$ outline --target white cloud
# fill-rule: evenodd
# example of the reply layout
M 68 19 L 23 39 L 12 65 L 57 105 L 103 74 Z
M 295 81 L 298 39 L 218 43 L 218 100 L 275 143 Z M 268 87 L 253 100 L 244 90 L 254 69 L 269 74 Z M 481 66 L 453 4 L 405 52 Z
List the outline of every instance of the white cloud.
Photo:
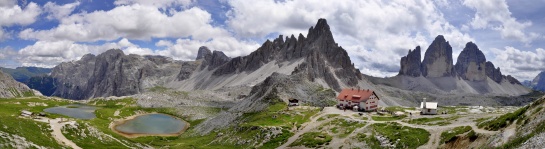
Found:
M 158 47 L 168 47 L 173 45 L 173 43 L 167 40 L 160 40 L 156 43 L 154 44 Z
M 528 45 L 535 39 L 540 37 L 541 35 L 531 32 L 525 32 L 525 29 L 533 25 L 531 21 L 519 22 L 516 18 L 512 17 L 511 13 L 505 0 L 466 0 L 462 3 L 468 7 L 476 10 L 475 16 L 469 24 L 474 29 L 491 29 L 500 31 L 501 37 L 504 39 L 512 39 L 517 40 L 524 43 Z
M 220 37 L 212 40 L 204 41 L 184 39 L 178 39 L 175 44 L 167 46 L 163 49 L 154 50 L 147 48 L 143 48 L 130 42 L 130 40 L 123 38 L 116 42 L 110 42 L 100 45 L 84 44 L 66 40 L 60 41 L 38 41 L 34 44 L 21 49 L 16 56 L 16 61 L 24 66 L 29 66 L 52 67 L 62 62 L 76 60 L 80 59 L 84 54 L 91 53 L 97 55 L 109 49 L 114 49 L 114 48 L 123 50 L 125 54 L 152 55 L 161 55 L 171 57 L 177 60 L 194 60 L 197 54 L 198 48 L 201 46 L 208 46 L 210 49 L 222 51 L 227 55 L 232 57 L 249 54 L 259 46 L 256 42 L 239 41 L 232 37 Z
M 116 5 L 129 5 L 136 4 L 152 6 L 157 7 L 163 9 L 171 7 L 181 6 L 182 7 L 186 7 L 191 6 L 194 2 L 194 0 L 117 0 L 113 3 Z
M 207 40 L 217 36 L 228 36 L 228 32 L 223 29 L 214 27 L 209 24 L 211 21 L 211 15 L 207 12 L 199 8 L 195 7 L 168 15 L 160 11 L 156 7 L 136 4 L 127 6 L 123 5 L 108 11 L 97 11 L 89 13 L 84 13 L 74 14 L 68 17 L 61 19 L 61 24 L 54 28 L 49 30 L 39 30 L 27 29 L 19 33 L 19 37 L 23 39 L 36 39 L 44 41 L 55 41 L 66 40 L 82 42 L 90 42 L 104 40 L 108 41 L 123 38 L 143 40 L 148 40 L 152 38 L 177 37 L 191 37 L 198 40 Z
M 21 25 L 23 26 L 28 25 L 35 22 L 37 19 L 42 10 L 41 9 L 36 3 L 31 3 L 27 5 L 24 9 L 19 6 L 18 6 L 16 1 L 8 0 L 0 2 L 0 42 L 1 42 L 6 39 L 10 38 L 10 33 L 5 31 L 3 27 L 9 27 L 15 25 Z
M 35 22 L 37 20 L 37 16 L 41 13 L 41 9 L 36 3 L 30 2 L 24 9 L 17 5 L 7 6 L 1 6 L 0 9 L 0 26 L 6 27 L 4 26 L 21 25 L 28 25 Z
M 80 2 L 78 1 L 75 2 L 62 5 L 57 5 L 56 3 L 52 2 L 47 2 L 44 6 L 44 10 L 48 13 L 49 13 L 46 18 L 52 20 L 50 19 L 55 19 L 60 20 L 68 16 L 73 12 L 76 7 L 80 5 Z
M 497 56 L 492 61 L 496 66 L 500 68 L 503 74 L 507 75 L 511 75 L 519 79 L 524 80 L 530 80 L 534 78 L 538 73 L 545 70 L 545 49 L 539 48 L 534 51 L 524 51 L 517 49 L 513 47 L 508 46 L 503 49 L 498 49 L 494 48 L 490 50 Z
M 16 5 L 17 5 L 17 1 L 15 0 L 4 0 L 0 1 L 0 7 L 10 7 Z
M 306 33 L 309 27 L 315 24 L 318 18 L 326 18 L 337 42 L 347 50 L 350 55 L 355 55 L 350 59 L 366 74 L 377 76 L 391 76 L 397 74 L 401 56 L 406 55 L 408 50 L 420 45 L 424 51 L 438 34 L 444 35 L 453 47 L 454 54 L 460 51 L 468 41 L 475 41 L 471 36 L 461 31 L 449 23 L 438 8 L 436 3 L 424 0 L 403 0 L 383 1 L 379 0 L 363 1 L 359 0 L 327 1 L 302 0 L 292 1 L 272 1 L 274 0 L 248 2 L 243 0 L 233 0 L 228 2 L 233 8 L 228 14 L 228 25 L 238 37 L 249 38 L 261 37 L 276 33 L 287 35 L 302 33 Z

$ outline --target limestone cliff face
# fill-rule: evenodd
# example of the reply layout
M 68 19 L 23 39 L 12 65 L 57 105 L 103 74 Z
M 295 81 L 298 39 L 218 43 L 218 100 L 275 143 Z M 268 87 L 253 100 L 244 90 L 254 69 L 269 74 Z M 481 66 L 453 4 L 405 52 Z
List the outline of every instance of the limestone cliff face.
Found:
M 485 65 L 485 71 L 487 76 L 496 82 L 499 83 L 502 81 L 503 77 L 502 73 L 501 72 L 499 67 L 497 68 L 495 68 L 494 64 L 492 62 L 488 61 L 487 61 Z
M 355 69 L 347 53 L 343 48 L 338 46 L 334 39 L 326 20 L 324 19 L 319 19 L 316 25 L 310 28 L 306 38 L 301 33 L 297 36 L 291 35 L 284 40 L 282 35 L 272 41 L 267 40 L 261 47 L 247 56 L 234 58 L 225 64 L 219 67 L 214 73 L 215 76 L 256 70 L 268 63 L 274 61 L 278 62 L 291 61 L 303 58 L 306 60 L 297 67 L 295 73 L 305 73 L 309 80 L 322 79 L 329 85 L 336 90 L 340 90 L 340 86 L 335 76 L 349 85 L 356 85 L 358 79 L 363 79 L 359 70 Z
M 208 47 L 203 46 L 199 48 L 198 55 L 196 60 L 202 60 L 201 63 L 201 70 L 205 68 L 208 68 L 208 70 L 212 70 L 226 63 L 230 60 L 230 58 L 220 51 L 215 51 L 211 52 Z
M 52 95 L 70 99 L 86 99 L 95 97 L 122 96 L 136 94 L 163 81 L 172 76 L 176 76 L 180 71 L 182 63 L 175 62 L 170 58 L 159 56 L 151 56 L 125 55 L 120 49 L 111 49 L 97 56 L 90 54 L 85 55 L 79 61 L 61 63 L 53 69 L 51 76 L 56 82 L 57 87 Z
M 422 65 L 421 69 L 422 71 L 422 75 L 426 77 L 446 77 L 455 76 L 454 68 L 453 67 L 452 48 L 442 35 L 438 35 L 435 39 L 425 52 L 425 56 L 423 62 L 422 60 Z
M 414 77 L 418 77 L 421 76 L 422 72 L 421 71 L 421 50 L 420 46 L 417 46 L 413 51 L 409 50 L 408 55 L 401 58 L 400 64 L 401 68 L 399 72 L 399 75 L 405 75 Z
M 20 83 L 13 79 L 11 75 L 8 74 L 1 71 L 0 72 L 0 98 L 6 98 L 21 97 L 25 96 L 34 95 L 34 94 L 33 90 L 32 90 L 24 84 Z
M 478 49 L 477 45 L 472 42 L 468 42 L 458 57 L 456 65 L 454 67 L 458 76 L 459 76 L 463 79 L 471 81 L 483 81 L 487 79 L 486 71 L 486 59 L 484 55 L 481 50 Z

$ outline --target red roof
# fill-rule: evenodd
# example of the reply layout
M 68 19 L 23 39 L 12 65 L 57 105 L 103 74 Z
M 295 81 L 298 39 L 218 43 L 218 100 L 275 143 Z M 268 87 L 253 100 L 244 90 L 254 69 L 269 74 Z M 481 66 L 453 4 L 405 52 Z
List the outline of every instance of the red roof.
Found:
M 339 94 L 337 97 L 338 100 L 350 100 L 358 102 L 362 101 L 366 101 L 370 96 L 374 94 L 374 91 L 368 89 L 364 90 L 358 89 L 343 89 Z

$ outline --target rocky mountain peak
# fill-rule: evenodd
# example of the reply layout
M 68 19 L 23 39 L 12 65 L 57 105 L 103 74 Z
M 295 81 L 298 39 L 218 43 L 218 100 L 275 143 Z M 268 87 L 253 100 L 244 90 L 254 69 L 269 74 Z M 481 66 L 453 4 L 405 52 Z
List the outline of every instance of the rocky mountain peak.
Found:
M 418 77 L 421 76 L 421 50 L 420 46 L 417 46 L 412 52 L 410 49 L 407 55 L 407 56 L 402 57 L 400 63 L 401 68 L 399 72 L 399 75 L 406 75 L 414 77 Z
M 340 90 L 340 88 L 336 78 L 340 78 L 344 82 L 348 82 L 349 85 L 357 85 L 357 79 L 363 78 L 360 72 L 353 67 L 350 58 L 345 50 L 337 45 L 334 40 L 330 28 L 325 19 L 319 19 L 315 26 L 310 28 L 306 38 L 303 34 L 295 35 L 290 35 L 283 40 L 284 36 L 280 36 L 272 42 L 268 40 L 259 48 L 255 51 L 246 56 L 234 58 L 232 60 L 221 66 L 214 72 L 214 75 L 220 75 L 236 73 L 246 71 L 253 71 L 270 62 L 275 61 L 277 63 L 295 60 L 306 59 L 301 65 L 297 67 L 296 73 L 304 73 L 311 80 L 318 78 L 325 80 L 333 89 Z
M 205 46 L 201 46 L 198 51 L 198 53 L 196 59 L 197 60 L 203 59 L 207 56 L 213 55 L 212 54 L 212 53 L 209 49 L 209 48 Z
M 455 75 L 453 67 L 452 48 L 442 35 L 438 35 L 426 51 L 425 54 L 424 60 L 422 61 L 422 65 L 421 69 L 422 71 L 422 75 L 426 77 L 442 77 L 453 76 Z
M 332 33 L 330 29 L 330 27 L 325 19 L 322 18 L 318 20 L 317 24 L 313 27 L 310 28 L 308 33 L 307 38 L 312 41 L 312 40 L 316 40 L 318 38 L 323 38 L 323 40 L 329 41 L 333 43 L 335 43 L 334 39 L 333 38 Z
M 477 47 L 477 45 L 472 42 L 468 42 L 458 57 L 456 65 L 454 66 L 456 71 L 457 75 L 466 80 L 475 81 L 482 81 L 486 80 L 487 75 L 485 70 L 486 66 L 486 60 L 485 56 L 481 50 Z

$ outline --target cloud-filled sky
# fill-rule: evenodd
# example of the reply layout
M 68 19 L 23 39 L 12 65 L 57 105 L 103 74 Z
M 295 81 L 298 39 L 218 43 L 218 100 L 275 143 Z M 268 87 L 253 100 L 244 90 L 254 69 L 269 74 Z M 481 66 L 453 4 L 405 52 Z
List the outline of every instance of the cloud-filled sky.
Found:
M 112 48 L 122 49 L 126 53 L 164 55 L 180 60 L 194 60 L 199 46 L 207 46 L 211 49 L 223 51 L 230 57 L 243 56 L 255 51 L 265 40 L 275 38 L 279 35 L 304 34 L 321 18 L 327 19 L 335 39 L 349 54 L 352 60 L 362 73 L 374 76 L 383 77 L 396 75 L 399 69 L 399 59 L 412 49 L 419 45 L 425 50 L 437 35 L 444 35 L 453 48 L 453 56 L 455 60 L 467 42 L 474 41 L 485 54 L 487 60 L 493 62 L 505 74 L 514 76 L 520 80 L 530 80 L 541 71 L 545 70 L 545 4 L 545 0 L 520 1 L 512 0 L 337 0 L 318 1 L 314 0 L 122 0 L 107 1 L 97 0 L 59 0 L 55 1 L 35 0 L 0 0 L 0 67 L 36 66 L 45 67 L 52 67 L 62 62 L 76 60 L 88 53 L 98 54 Z

